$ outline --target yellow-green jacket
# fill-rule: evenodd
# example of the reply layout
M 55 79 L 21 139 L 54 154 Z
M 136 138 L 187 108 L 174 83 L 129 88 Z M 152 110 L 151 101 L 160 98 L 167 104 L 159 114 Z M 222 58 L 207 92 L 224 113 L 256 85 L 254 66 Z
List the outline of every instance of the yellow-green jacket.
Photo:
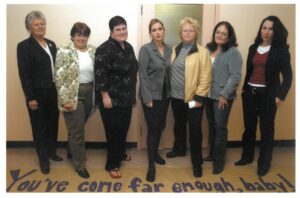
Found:
M 196 43 L 191 49 L 187 55 L 185 61 L 185 88 L 184 101 L 187 102 L 195 100 L 203 104 L 205 96 L 207 97 L 211 86 L 212 74 L 212 69 L 210 55 L 209 51 L 207 49 Z M 172 51 L 171 62 L 173 62 L 179 53 L 181 49 L 183 44 L 182 43 L 173 47 Z

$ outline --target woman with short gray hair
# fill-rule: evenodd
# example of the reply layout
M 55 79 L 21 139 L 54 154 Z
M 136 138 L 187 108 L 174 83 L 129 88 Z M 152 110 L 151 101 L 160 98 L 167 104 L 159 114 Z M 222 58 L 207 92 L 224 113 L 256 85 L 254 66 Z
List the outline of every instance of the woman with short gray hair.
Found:
M 26 105 L 29 113 L 32 130 L 33 138 L 38 156 L 39 160 L 40 169 L 43 174 L 48 174 L 50 171 L 50 164 L 49 159 L 56 161 L 62 161 L 63 159 L 56 155 L 56 149 L 58 130 L 58 122 L 59 116 L 57 104 L 57 94 L 54 82 L 54 76 L 55 72 L 54 67 L 57 48 L 54 42 L 48 39 L 44 38 L 46 31 L 46 19 L 43 13 L 39 11 L 33 11 L 26 15 L 25 22 L 26 28 L 30 34 L 30 37 L 19 43 L 17 47 L 17 55 L 19 74 L 26 101 Z

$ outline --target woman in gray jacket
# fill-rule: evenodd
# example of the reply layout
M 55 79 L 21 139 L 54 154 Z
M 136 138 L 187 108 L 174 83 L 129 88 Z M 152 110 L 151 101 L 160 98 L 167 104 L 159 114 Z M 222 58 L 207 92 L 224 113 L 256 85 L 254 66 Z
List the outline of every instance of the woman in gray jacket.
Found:
M 169 101 L 169 76 L 171 52 L 171 48 L 164 43 L 164 37 L 165 31 L 163 23 L 157 19 L 152 19 L 149 24 L 149 33 L 152 40 L 151 42 L 146 44 L 140 49 L 139 58 L 140 95 L 144 113 L 148 129 L 147 141 L 148 155 L 148 170 L 146 180 L 152 182 L 155 180 L 155 162 L 162 165 L 165 164 L 165 160 L 161 157 L 157 151 L 162 131 L 164 129 L 166 122 L 166 117 Z
M 207 117 L 209 124 L 209 134 L 210 152 L 209 156 L 204 159 L 206 161 L 213 161 L 213 174 L 218 174 L 222 172 L 224 168 L 228 130 L 227 128 L 228 120 L 233 101 L 236 95 L 236 89 L 241 79 L 242 57 L 236 47 L 237 45 L 235 32 L 231 24 L 225 21 L 222 21 L 217 24 L 214 29 L 211 42 L 206 45 L 210 52 L 212 63 L 212 84 L 206 106 Z

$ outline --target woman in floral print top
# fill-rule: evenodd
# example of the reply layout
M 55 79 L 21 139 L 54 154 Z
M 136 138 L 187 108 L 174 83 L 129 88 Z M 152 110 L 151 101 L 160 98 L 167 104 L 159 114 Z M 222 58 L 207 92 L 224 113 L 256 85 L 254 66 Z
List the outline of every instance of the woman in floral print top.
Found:
M 105 129 L 107 142 L 107 160 L 105 168 L 109 173 L 111 177 L 116 179 L 122 177 L 119 169 L 122 160 L 128 161 L 132 158 L 125 153 L 126 140 L 131 118 L 133 104 L 136 103 L 136 83 L 138 63 L 134 54 L 133 48 L 126 40 L 128 35 L 127 26 L 125 19 L 119 16 L 115 16 L 109 21 L 110 33 L 109 39 L 97 48 L 95 58 L 95 89 L 96 103 L 98 104 Z
M 78 22 L 73 25 L 71 32 L 71 37 L 72 43 L 64 46 L 60 47 L 57 53 L 56 70 L 56 86 L 58 94 L 58 105 L 60 110 L 63 111 L 66 124 L 68 131 L 68 143 L 67 150 L 68 158 L 72 158 L 75 169 L 77 171 L 78 175 L 84 178 L 89 178 L 89 174 L 85 167 L 85 150 L 84 127 L 93 109 L 93 95 L 94 67 L 94 61 L 95 47 L 87 44 L 90 33 L 90 28 L 84 23 Z

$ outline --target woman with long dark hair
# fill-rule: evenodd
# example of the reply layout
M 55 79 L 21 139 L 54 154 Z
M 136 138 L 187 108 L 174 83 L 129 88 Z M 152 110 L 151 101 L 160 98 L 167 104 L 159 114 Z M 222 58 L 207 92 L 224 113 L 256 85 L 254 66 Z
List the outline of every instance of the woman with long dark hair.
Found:
M 278 17 L 274 16 L 267 16 L 261 23 L 254 44 L 250 45 L 247 61 L 247 70 L 243 87 L 242 98 L 245 129 L 242 139 L 243 147 L 243 152 L 240 160 L 235 163 L 235 165 L 240 166 L 248 164 L 252 162 L 254 157 L 256 134 L 256 129 L 258 121 L 259 120 L 261 134 L 260 151 L 257 166 L 258 166 L 257 173 L 258 176 L 263 176 L 267 174 L 271 166 L 272 155 L 273 151 L 274 133 L 274 124 L 277 107 L 285 98 L 290 88 L 292 80 L 292 73 L 290 59 L 289 46 L 287 43 L 288 31 Z M 281 81 L 280 74 L 283 76 Z
M 209 49 L 213 68 L 212 77 L 212 84 L 206 104 L 206 110 L 209 127 L 209 134 L 210 152 L 209 156 L 204 159 L 206 161 L 213 161 L 213 174 L 218 174 L 222 172 L 224 168 L 225 162 L 226 147 L 228 134 L 227 126 L 230 113 L 234 98 L 236 97 L 236 90 L 241 78 L 242 58 L 240 53 L 237 48 L 237 41 L 234 29 L 230 23 L 225 21 L 222 21 L 217 24 L 214 29 L 211 42 L 207 44 L 207 48 Z

